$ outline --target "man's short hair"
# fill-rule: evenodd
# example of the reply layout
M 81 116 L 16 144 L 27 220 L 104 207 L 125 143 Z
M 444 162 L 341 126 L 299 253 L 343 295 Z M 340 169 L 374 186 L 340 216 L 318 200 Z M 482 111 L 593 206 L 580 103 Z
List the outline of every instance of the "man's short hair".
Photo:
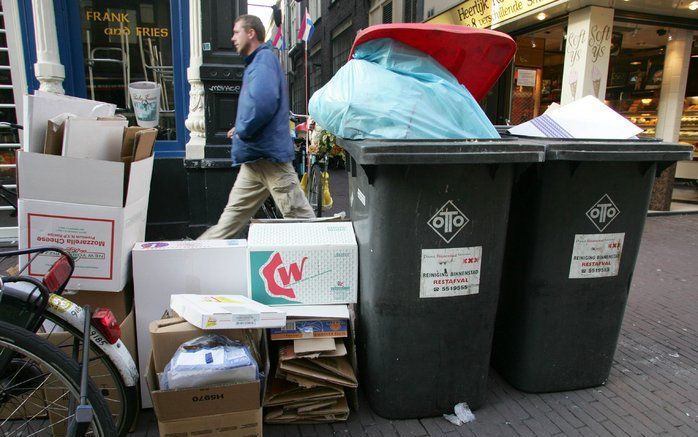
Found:
M 257 38 L 258 42 L 264 42 L 265 36 L 265 29 L 259 17 L 252 15 L 246 14 L 238 17 L 235 21 L 235 23 L 240 22 L 242 23 L 242 27 L 247 31 L 251 29 L 255 31 Z

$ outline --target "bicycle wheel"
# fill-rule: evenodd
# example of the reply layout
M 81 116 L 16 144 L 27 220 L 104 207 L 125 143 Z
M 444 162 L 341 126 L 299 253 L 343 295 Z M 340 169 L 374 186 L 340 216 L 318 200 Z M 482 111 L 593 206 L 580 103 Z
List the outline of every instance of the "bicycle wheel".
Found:
M 12 354 L 13 358 L 0 377 L 0 410 L 4 417 L 0 421 L 0 436 L 42 436 L 65 435 L 69 422 L 74 416 L 74 406 L 80 402 L 80 389 L 81 373 L 77 362 L 65 356 L 59 349 L 30 331 L 5 322 L 0 322 L 0 354 Z M 87 399 L 93 410 L 93 418 L 86 435 L 113 437 L 117 436 L 107 404 L 94 383 L 90 379 L 87 391 Z
M 322 216 L 322 169 L 320 163 L 314 163 L 311 167 L 308 178 L 308 200 L 317 218 Z
M 136 386 L 127 387 L 119 371 L 111 360 L 92 339 L 89 353 L 90 361 L 88 373 L 105 399 L 113 416 L 113 420 L 119 436 L 125 436 L 136 419 L 140 407 L 140 397 Z M 65 354 L 72 359 L 73 344 L 76 337 L 82 340 L 83 332 L 71 325 L 65 320 L 47 310 L 44 314 L 45 320 L 39 332 L 40 336 L 55 346 Z M 2 302 L 3 307 L 0 313 L 0 320 L 7 322 L 13 321 L 7 314 L 18 315 L 20 319 L 24 318 L 23 314 L 34 311 L 35 309 L 13 295 L 11 291 L 7 289 Z
M 90 360 L 89 374 L 105 400 L 111 413 L 118 435 L 125 436 L 135 421 L 140 408 L 140 397 L 136 386 L 129 387 L 125 385 L 119 372 L 108 356 L 91 340 L 89 356 Z M 42 336 L 68 356 L 72 358 L 73 342 L 75 337 L 82 339 L 83 333 L 62 319 L 51 313 L 47 312 L 44 318 L 50 323 L 44 323 Z

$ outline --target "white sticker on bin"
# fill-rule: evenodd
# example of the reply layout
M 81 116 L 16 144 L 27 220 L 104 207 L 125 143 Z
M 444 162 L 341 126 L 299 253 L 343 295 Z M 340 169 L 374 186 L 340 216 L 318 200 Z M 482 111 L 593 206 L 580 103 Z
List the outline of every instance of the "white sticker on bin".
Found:
M 575 235 L 574 245 L 573 250 L 569 273 L 569 279 L 610 277 L 618 275 L 625 233 L 617 233 L 613 234 L 579 234 Z
M 482 253 L 482 246 L 475 247 L 431 249 L 423 249 L 421 255 L 420 290 L 420 298 L 434 298 L 470 295 L 479 293 L 480 276 Z

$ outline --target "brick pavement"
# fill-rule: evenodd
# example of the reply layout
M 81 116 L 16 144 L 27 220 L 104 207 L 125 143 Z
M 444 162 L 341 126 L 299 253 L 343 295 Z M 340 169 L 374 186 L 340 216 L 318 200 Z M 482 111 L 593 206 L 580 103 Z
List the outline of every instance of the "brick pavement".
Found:
M 533 436 L 698 436 L 698 255 L 698 215 L 675 216 L 649 217 L 647 222 L 612 372 L 605 386 L 590 389 L 550 394 L 526 394 L 513 389 L 492 370 L 490 377 L 487 404 L 475 412 L 476 420 L 459 428 L 440 418 L 400 421 L 385 420 L 372 413 L 367 403 L 363 402 L 360 411 L 352 413 L 349 422 L 329 425 L 265 426 L 265 436 L 322 436 L 329 435 L 352 436 Z M 157 431 L 152 413 L 145 413 L 134 436 L 157 436 Z

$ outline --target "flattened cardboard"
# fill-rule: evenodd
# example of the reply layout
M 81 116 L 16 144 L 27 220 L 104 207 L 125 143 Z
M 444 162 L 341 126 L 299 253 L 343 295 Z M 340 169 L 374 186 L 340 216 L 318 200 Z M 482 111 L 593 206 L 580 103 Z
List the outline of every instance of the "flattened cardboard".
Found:
M 136 162 L 152 156 L 155 142 L 158 132 L 158 130 L 154 128 L 143 129 L 136 133 L 134 142 L 135 144 L 131 158 L 131 162 Z
M 295 354 L 301 355 L 305 355 L 313 353 L 328 352 L 332 352 L 336 351 L 336 345 L 333 338 L 314 338 L 312 339 L 306 339 L 294 340 L 293 345 Z
M 62 147 L 65 125 L 65 120 L 68 118 L 69 114 L 63 114 L 48 121 L 43 153 L 53 155 L 62 155 Z
M 342 388 L 328 387 L 317 387 L 310 389 L 302 388 L 295 384 L 278 378 L 272 378 L 268 385 L 268 389 L 265 400 L 264 405 L 268 407 L 285 405 L 299 402 L 322 401 L 333 399 L 338 399 L 344 396 L 344 392 Z
M 158 421 L 158 427 L 161 437 L 197 437 L 206 436 L 229 437 L 262 437 L 262 410 L 258 408 L 254 410 L 207 416 L 170 421 L 164 422 Z
M 335 343 L 335 349 L 331 351 L 320 352 L 315 354 L 301 355 L 296 354 L 293 344 L 288 344 L 284 345 L 279 348 L 279 359 L 283 361 L 291 360 L 301 358 L 337 357 L 347 355 L 347 349 L 342 339 L 334 339 Z
M 284 377 L 287 381 L 294 383 L 303 388 L 327 387 L 332 388 L 338 390 L 343 390 L 343 387 L 338 385 L 325 382 L 319 380 L 298 375 L 290 374 L 285 374 Z
M 128 126 L 128 121 L 124 118 L 103 119 L 72 117 L 65 120 L 62 149 L 62 156 L 68 157 L 118 162 L 120 158 L 124 128 Z
M 330 383 L 352 388 L 356 388 L 358 385 L 354 371 L 346 357 L 338 357 L 334 358 L 320 358 L 313 360 L 307 359 L 303 359 L 288 361 L 280 361 L 279 368 L 284 372 L 317 379 L 321 381 L 325 381 Z

